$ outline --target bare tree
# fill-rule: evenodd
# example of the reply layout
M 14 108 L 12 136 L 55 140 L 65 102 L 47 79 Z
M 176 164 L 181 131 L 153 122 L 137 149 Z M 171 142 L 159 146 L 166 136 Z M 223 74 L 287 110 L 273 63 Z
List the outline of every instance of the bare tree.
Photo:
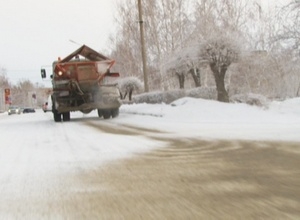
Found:
M 241 0 L 221 0 L 217 1 L 213 0 L 199 0 L 194 2 L 194 22 L 193 41 L 195 40 L 200 41 L 207 38 L 212 34 L 216 32 L 223 33 L 238 33 L 243 34 L 249 30 L 249 23 L 252 19 L 251 17 L 254 12 L 253 3 L 256 1 L 250 0 L 245 1 Z
M 225 88 L 225 75 L 229 66 L 234 62 L 236 62 L 240 54 L 240 50 L 238 46 L 233 43 L 233 39 L 229 39 L 225 37 L 218 37 L 208 40 L 204 43 L 202 45 L 200 49 L 200 57 L 208 61 L 210 68 L 213 73 L 215 79 L 217 90 L 218 96 L 217 100 L 224 102 L 229 102 L 228 93 Z
M 189 72 L 192 76 L 195 83 L 195 87 L 200 87 L 201 85 L 201 79 L 200 72 L 200 68 L 194 67 L 190 69 Z
M 142 75 L 142 65 L 140 51 L 141 51 L 140 44 L 138 24 L 138 13 L 137 9 L 136 1 L 131 0 L 129 1 L 119 2 L 116 9 L 116 13 L 115 22 L 118 28 L 115 36 L 110 36 L 110 45 L 113 45 L 110 50 L 112 51 L 110 56 L 114 58 L 117 62 L 114 66 L 114 69 L 119 72 L 125 77 L 135 75 Z
M 291 0 L 280 10 L 280 14 L 279 19 L 281 21 L 280 28 L 276 37 L 275 38 L 276 42 L 279 42 L 281 47 L 281 53 L 285 55 L 288 51 L 288 56 L 284 56 L 290 58 L 284 67 L 288 67 L 289 71 L 286 72 L 285 79 L 287 75 L 288 77 L 289 83 L 293 85 L 297 82 L 296 88 L 295 95 L 298 96 L 300 95 L 300 80 L 299 71 L 300 37 L 300 1 L 296 0 Z
M 6 71 L 5 69 L 0 67 L 0 89 L 3 89 L 10 86 L 10 84 L 9 80 L 6 75 Z
M 289 1 L 289 3 L 283 7 L 281 9 L 278 14 L 279 19 L 280 28 L 276 37 L 275 40 L 280 41 L 282 41 L 286 43 L 286 45 L 290 45 L 293 49 L 299 49 L 300 43 L 300 2 L 298 1 Z
M 298 51 L 294 49 L 299 43 L 299 1 L 292 1 L 279 12 L 283 22 L 279 23 L 276 16 L 268 11 L 256 0 L 167 0 L 155 0 L 151 1 L 143 1 L 143 8 L 145 35 L 147 43 L 147 58 L 150 90 L 167 90 L 177 88 L 187 88 L 212 85 L 214 79 L 218 88 L 220 99 L 228 101 L 228 92 L 257 92 L 273 97 L 290 95 L 294 93 L 295 89 L 300 87 L 297 79 L 299 78 L 297 61 L 299 57 Z M 133 0 L 120 1 L 117 10 L 117 34 L 112 37 L 112 55 L 117 61 L 115 67 L 123 76 L 135 76 L 141 79 L 142 73 L 142 60 L 140 54 L 137 1 Z M 193 45 L 198 49 L 198 45 L 206 43 L 222 51 L 220 58 L 225 59 L 228 55 L 224 51 L 230 52 L 232 48 L 222 45 L 229 50 L 221 49 L 222 44 L 213 44 L 212 41 L 216 33 L 222 36 L 226 36 L 231 39 L 235 37 L 243 39 L 243 51 L 250 53 L 266 53 L 266 56 L 257 55 L 242 59 L 240 65 L 233 65 L 219 60 L 211 55 L 209 65 L 211 71 L 201 65 L 203 61 L 198 55 L 194 56 L 189 48 Z M 273 41 L 275 34 L 282 40 Z M 294 56 L 286 56 L 290 51 Z
M 159 84 L 159 89 L 162 89 L 162 82 L 168 79 L 161 75 L 159 70 L 166 55 L 171 53 L 185 44 L 186 35 L 190 32 L 188 10 L 190 0 L 165 0 L 163 1 L 157 0 L 151 1 L 143 1 L 143 8 L 145 35 L 148 55 L 147 56 L 147 62 L 149 77 L 149 84 L 150 88 L 156 88 Z M 140 52 L 138 20 L 136 0 L 121 1 L 117 7 L 118 16 L 117 14 L 118 31 L 116 37 L 112 38 L 112 44 L 117 46 L 113 50 L 112 56 L 116 59 L 116 67 L 121 73 L 123 72 L 127 75 L 142 76 L 142 69 Z
M 192 78 L 196 87 L 201 86 L 201 77 L 200 73 L 201 69 L 201 65 L 203 65 L 203 60 L 195 55 L 192 48 L 197 48 L 197 45 L 202 43 L 213 36 L 217 33 L 224 35 L 230 36 L 232 35 L 244 38 L 244 42 L 246 42 L 245 37 L 248 35 L 244 33 L 250 28 L 248 22 L 250 16 L 253 11 L 253 1 L 227 0 L 216 1 L 212 0 L 200 0 L 196 1 L 193 1 L 194 5 L 194 11 L 193 16 L 189 21 L 194 24 L 189 26 L 190 30 L 189 35 L 185 35 L 184 47 L 179 47 L 171 56 L 171 58 L 167 56 L 165 62 L 168 66 L 170 62 L 173 63 L 172 68 L 177 71 L 172 71 L 177 78 L 182 83 L 178 84 L 183 88 L 182 84 L 189 74 Z M 177 57 L 177 62 L 172 61 L 173 57 Z M 185 70 L 181 71 L 177 70 L 183 68 L 184 65 Z M 166 73 L 165 68 L 160 69 Z
M 180 48 L 184 47 L 187 43 L 187 37 L 192 31 L 190 18 L 189 14 L 190 0 L 155 0 L 153 1 L 146 1 L 145 8 L 146 23 L 145 27 L 147 31 L 146 33 L 147 37 L 148 51 L 151 55 L 150 56 L 149 63 L 152 67 L 156 69 L 157 74 L 152 74 L 151 81 L 155 82 L 155 78 L 161 78 L 161 83 L 160 90 L 164 87 L 170 87 L 164 84 L 170 85 L 169 80 L 169 74 L 165 74 L 160 71 L 160 67 L 164 64 L 166 56 L 168 56 L 173 53 Z
M 166 62 L 161 70 L 165 73 L 169 72 L 178 79 L 180 89 L 181 89 L 185 88 L 184 83 L 188 76 L 191 75 L 195 85 L 195 87 L 200 87 L 201 85 L 200 69 L 201 65 L 200 59 L 197 52 L 197 47 L 193 46 L 194 47 L 186 47 L 180 50 L 176 51 L 173 55 L 174 56 L 169 57 L 167 62 Z

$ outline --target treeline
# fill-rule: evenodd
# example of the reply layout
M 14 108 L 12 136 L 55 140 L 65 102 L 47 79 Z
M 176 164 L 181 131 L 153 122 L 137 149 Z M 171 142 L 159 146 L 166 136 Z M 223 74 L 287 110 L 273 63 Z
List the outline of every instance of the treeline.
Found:
M 139 22 L 143 22 L 146 46 L 148 80 L 150 91 L 168 91 L 180 89 L 203 88 L 218 88 L 218 99 L 227 100 L 232 96 L 238 94 L 260 94 L 272 99 L 284 99 L 290 97 L 300 96 L 300 64 L 299 60 L 300 26 L 300 2 L 291 0 L 283 5 L 278 4 L 268 8 L 254 0 L 160 0 L 142 1 L 143 20 L 139 21 L 137 0 L 118 1 L 116 6 L 115 21 L 116 32 L 109 39 L 111 47 L 108 56 L 116 60 L 114 69 L 121 73 L 121 77 L 136 77 L 143 82 L 143 73 L 141 51 Z M 26 80 L 20 82 L 16 85 L 11 85 L 4 69 L 0 69 L 0 89 L 11 88 L 12 94 L 12 102 L 21 105 L 32 105 L 32 93 L 36 94 L 35 105 L 40 106 L 51 92 L 42 85 L 36 84 Z M 279 1 L 273 1 L 275 5 Z
M 8 88 L 10 89 L 10 103 L 13 105 L 18 105 L 24 107 L 29 107 L 40 108 L 42 105 L 47 99 L 47 98 L 51 93 L 51 89 L 47 88 L 44 87 L 44 86 L 37 83 L 35 84 L 33 83 L 29 80 L 21 80 L 16 84 L 14 84 L 10 83 L 9 79 L 6 75 L 6 73 L 5 69 L 1 69 L 0 76 L 0 93 L 1 97 L 0 102 L 0 111 L 2 111 L 6 109 L 7 108 L 7 104 L 5 104 L 4 95 L 4 90 Z
M 218 1 L 212 0 L 155 0 L 151 1 L 142 1 L 143 15 L 143 21 L 147 54 L 147 68 L 150 91 L 166 91 L 179 88 L 208 87 L 217 85 L 209 62 L 202 55 L 203 49 L 210 44 L 212 39 L 223 38 L 236 48 L 238 52 L 238 59 L 229 65 L 224 80 L 226 91 L 231 95 L 242 93 L 256 93 L 264 95 L 270 98 L 283 98 L 299 96 L 300 83 L 299 46 L 300 39 L 299 26 L 299 13 L 300 5 L 299 1 L 290 1 L 283 5 L 278 4 L 265 7 L 254 0 L 222 0 Z M 111 56 L 117 60 L 116 69 L 124 76 L 135 76 L 143 80 L 140 35 L 137 5 L 137 0 L 118 1 L 116 16 L 117 32 L 111 38 Z

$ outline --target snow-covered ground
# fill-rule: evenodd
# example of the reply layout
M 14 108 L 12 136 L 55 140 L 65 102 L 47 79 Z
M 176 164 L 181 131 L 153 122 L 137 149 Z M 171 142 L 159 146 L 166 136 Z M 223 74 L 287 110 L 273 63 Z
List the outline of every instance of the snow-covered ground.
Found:
M 171 105 L 159 104 L 135 104 L 122 106 L 121 111 L 121 116 L 116 123 L 129 123 L 137 126 L 150 128 L 172 133 L 171 135 L 186 137 L 215 139 L 233 139 L 258 140 L 300 141 L 300 98 L 291 99 L 281 102 L 274 102 L 270 103 L 269 108 L 265 109 L 255 106 L 251 106 L 244 104 L 221 103 L 216 101 L 190 98 L 185 98 L 175 101 Z M 125 114 L 135 114 L 135 117 L 127 115 Z
M 53 205 L 67 196 L 73 197 L 74 192 L 90 192 L 86 185 L 74 185 L 72 177 L 77 175 L 81 176 L 86 172 L 95 172 L 106 163 L 166 146 L 170 140 L 209 139 L 216 139 L 271 140 L 300 142 L 300 98 L 293 99 L 282 102 L 272 102 L 267 110 L 244 104 L 230 104 L 207 100 L 188 98 L 183 98 L 169 105 L 163 104 L 141 104 L 123 105 L 117 118 L 106 120 L 98 118 L 96 111 L 86 115 L 79 112 L 71 113 L 71 122 L 55 123 L 51 112 L 44 113 L 40 108 L 34 113 L 16 115 L 0 114 L 0 219 L 64 219 L 57 213 L 69 213 L 63 206 Z
M 258 140 L 300 141 L 300 98 L 295 98 L 280 102 L 276 101 L 270 103 L 268 109 L 264 108 L 242 104 L 225 103 L 209 100 L 189 98 L 182 98 L 170 104 L 134 104 L 121 106 L 119 117 L 107 121 L 98 119 L 96 111 L 85 115 L 79 112 L 72 112 L 70 125 L 62 122 L 63 126 L 70 127 L 68 132 L 76 134 L 79 133 L 83 137 L 90 135 L 85 132 L 90 132 L 77 127 L 78 124 L 82 124 L 86 119 L 93 123 L 100 124 L 107 123 L 134 126 L 147 129 L 152 129 L 160 131 L 167 136 L 218 139 L 235 139 Z M 25 139 L 21 136 L 25 133 L 21 125 L 26 123 L 26 117 L 17 115 L 8 116 L 6 112 L 0 115 L 0 130 L 4 129 L 1 136 L 0 141 L 1 145 L 6 145 L 11 144 L 12 139 L 4 138 L 3 134 L 8 132 L 10 126 L 16 132 L 19 139 Z M 31 115 L 27 120 L 36 123 L 43 124 L 38 131 L 35 129 L 40 139 L 51 140 L 49 136 L 53 136 L 55 131 L 61 123 L 56 124 L 52 120 L 52 113 L 48 111 L 45 122 L 45 114 L 38 110 L 35 114 Z M 104 139 L 109 139 L 110 135 L 106 133 Z M 88 138 L 83 138 L 82 142 L 86 143 Z M 42 132 L 51 128 L 50 132 Z M 11 124 L 6 126 L 4 122 Z M 111 140 L 105 142 L 110 142 Z
M 27 161 L 35 155 L 34 160 L 54 162 L 58 160 L 65 161 L 86 161 L 89 165 L 92 160 L 97 164 L 129 156 L 137 152 L 144 152 L 155 148 L 165 146 L 162 142 L 149 138 L 153 133 L 147 131 L 155 131 L 156 137 L 175 138 L 252 140 L 254 141 L 261 140 L 290 141 L 300 142 L 300 97 L 280 102 L 271 102 L 268 109 L 242 104 L 223 103 L 210 100 L 187 98 L 176 100 L 171 105 L 161 104 L 142 104 L 122 105 L 119 117 L 109 120 L 99 119 L 96 111 L 86 115 L 79 112 L 71 112 L 71 122 L 55 123 L 51 112 L 44 113 L 40 108 L 36 113 L 9 116 L 5 113 L 0 114 L 0 166 L 1 159 L 14 158 L 21 145 Z
M 159 142 L 148 138 L 144 135 L 116 135 L 111 133 L 112 129 L 118 129 L 123 126 L 132 127 L 138 130 L 149 129 L 157 131 L 155 135 L 171 138 L 225 139 L 258 140 L 295 141 L 300 143 L 300 97 L 280 102 L 271 102 L 268 109 L 242 104 L 223 103 L 210 100 L 187 98 L 176 100 L 171 105 L 161 104 L 142 104 L 122 105 L 119 117 L 108 120 L 98 119 L 96 110 L 86 115 L 79 112 L 71 113 L 71 122 L 53 123 L 52 113 L 39 110 L 35 113 L 9 116 L 5 113 L 0 114 L 0 141 L 1 149 L 5 148 L 9 149 L 21 145 L 25 147 L 34 149 L 41 145 L 45 147 L 59 148 L 60 153 L 54 153 L 66 161 L 70 156 L 66 149 L 62 150 L 59 146 L 68 146 L 79 153 L 78 159 L 99 161 L 121 158 L 134 152 L 147 151 L 155 147 L 159 146 Z M 47 151 L 43 151 L 39 149 L 40 157 L 50 161 L 51 154 Z M 106 126 L 110 127 L 109 131 L 94 128 L 98 126 Z M 1 153 L 0 158 L 8 158 Z

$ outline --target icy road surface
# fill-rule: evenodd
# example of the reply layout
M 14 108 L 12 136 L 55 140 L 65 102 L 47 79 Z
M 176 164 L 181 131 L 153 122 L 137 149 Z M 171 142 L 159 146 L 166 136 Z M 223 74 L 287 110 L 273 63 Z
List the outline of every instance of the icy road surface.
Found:
M 135 152 L 143 152 L 159 146 L 158 141 L 151 140 L 139 135 L 129 135 L 132 133 L 117 135 L 105 130 L 105 125 L 102 129 L 92 125 L 92 122 L 101 122 L 102 126 L 108 123 L 95 116 L 89 114 L 85 119 L 82 113 L 72 114 L 72 121 L 65 123 L 54 123 L 51 112 L 46 113 L 38 109 L 36 113 L 15 115 L 0 114 L 0 219 L 15 219 L 17 215 L 21 220 L 25 216 L 29 219 L 42 219 L 41 215 L 47 219 L 49 214 L 49 207 L 51 211 L 51 204 L 64 199 L 65 191 L 77 191 L 72 188 L 72 181 L 70 175 L 92 170 L 110 161 L 131 156 Z M 60 219 L 54 212 L 49 216 L 53 219 Z M 85 190 L 84 186 L 83 188 L 77 190 Z
M 300 215 L 300 179 L 299 112 L 286 113 L 283 107 L 276 106 L 280 111 L 263 111 L 242 105 L 222 105 L 221 115 L 219 103 L 200 101 L 201 107 L 183 109 L 183 102 L 177 107 L 148 105 L 124 106 L 118 118 L 107 120 L 99 119 L 94 111 L 90 114 L 72 113 L 70 122 L 54 123 L 51 112 L 45 113 L 40 110 L 31 114 L 12 115 L 0 114 L 0 219 L 142 219 L 298 219 Z M 219 110 L 213 114 L 213 109 Z

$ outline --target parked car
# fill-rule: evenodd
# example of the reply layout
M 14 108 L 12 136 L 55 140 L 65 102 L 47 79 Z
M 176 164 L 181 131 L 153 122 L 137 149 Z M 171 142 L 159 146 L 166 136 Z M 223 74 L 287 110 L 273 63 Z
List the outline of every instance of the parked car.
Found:
M 34 108 L 23 108 L 23 113 L 35 113 L 36 112 Z
M 17 106 L 9 106 L 8 113 L 8 115 L 15 114 L 21 114 L 21 108 Z

